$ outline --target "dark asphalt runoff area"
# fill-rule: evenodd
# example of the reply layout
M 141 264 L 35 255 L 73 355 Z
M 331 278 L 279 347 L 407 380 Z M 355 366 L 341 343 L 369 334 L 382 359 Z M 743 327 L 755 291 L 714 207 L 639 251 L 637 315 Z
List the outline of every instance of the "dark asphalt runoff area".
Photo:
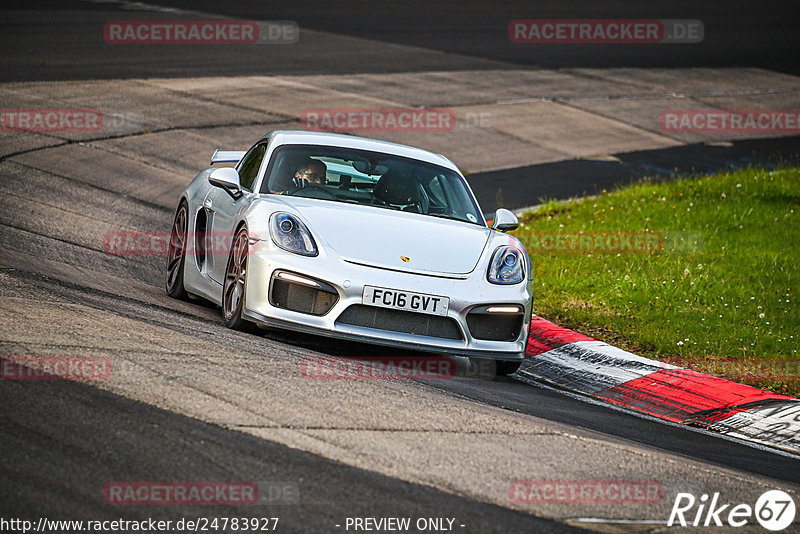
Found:
M 800 135 L 779 138 L 733 141 L 724 145 L 699 143 L 670 148 L 614 154 L 615 161 L 600 161 L 588 159 L 577 159 L 478 173 L 468 176 L 468 182 L 485 212 L 490 213 L 498 207 L 520 210 L 554 199 L 560 200 L 597 194 L 639 181 L 645 178 L 655 181 L 702 175 L 751 167 L 772 167 L 795 164 L 800 160 Z M 499 189 L 503 206 L 497 206 Z
M 738 3 L 677 1 L 657 3 L 617 0 L 609 2 L 513 1 L 505 2 L 418 0 L 399 2 L 365 2 L 361 0 L 300 0 L 292 2 L 245 0 L 235 2 L 164 0 L 150 2 L 50 1 L 11 1 L 4 4 L 4 10 L 62 10 L 82 12 L 118 10 L 119 19 L 152 17 L 182 19 L 188 16 L 166 11 L 165 7 L 248 20 L 290 20 L 307 29 L 440 51 L 441 68 L 458 69 L 463 66 L 462 56 L 486 59 L 485 69 L 502 62 L 527 67 L 563 68 L 572 67 L 726 67 L 750 65 L 797 74 L 800 42 L 796 37 L 796 19 L 800 9 L 795 2 L 780 0 Z M 427 65 L 399 62 L 397 57 L 371 57 L 366 50 L 342 50 L 322 44 L 316 53 L 300 58 L 269 50 L 247 50 L 210 45 L 199 55 L 189 45 L 180 50 L 150 50 L 146 61 L 134 50 L 102 50 L 102 33 L 95 33 L 94 42 L 69 38 L 90 28 L 81 16 L 48 22 L 28 44 L 31 28 L 12 27 L 0 37 L 2 49 L 17 48 L 22 54 L 0 59 L 3 80 L 37 80 L 164 76 L 248 75 L 300 73 L 409 72 Z M 539 44 L 532 46 L 509 42 L 508 23 L 518 19 L 679 19 L 703 21 L 704 41 L 693 44 Z

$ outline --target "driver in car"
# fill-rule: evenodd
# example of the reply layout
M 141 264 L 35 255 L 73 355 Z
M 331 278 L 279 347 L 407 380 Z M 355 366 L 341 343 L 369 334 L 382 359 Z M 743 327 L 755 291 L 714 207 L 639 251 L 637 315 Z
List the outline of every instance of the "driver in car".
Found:
M 327 182 L 326 178 L 327 168 L 323 162 L 312 158 L 309 158 L 307 162 L 300 166 L 294 176 L 296 184 L 300 186 L 306 185 L 306 182 L 314 184 L 326 184 Z

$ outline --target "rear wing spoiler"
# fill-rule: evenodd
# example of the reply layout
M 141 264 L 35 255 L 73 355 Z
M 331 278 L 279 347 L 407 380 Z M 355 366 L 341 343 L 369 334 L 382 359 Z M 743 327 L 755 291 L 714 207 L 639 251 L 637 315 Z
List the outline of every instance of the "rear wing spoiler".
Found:
M 242 158 L 247 151 L 224 151 L 218 149 L 212 156 L 211 160 L 211 164 L 220 163 L 238 163 Z

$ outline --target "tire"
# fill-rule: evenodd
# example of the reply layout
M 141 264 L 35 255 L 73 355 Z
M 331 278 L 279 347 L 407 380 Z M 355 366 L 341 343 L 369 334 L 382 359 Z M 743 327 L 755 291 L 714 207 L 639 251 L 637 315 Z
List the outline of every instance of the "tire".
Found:
M 521 365 L 522 361 L 509 361 L 499 360 L 495 362 L 497 363 L 496 370 L 498 376 L 506 376 L 514 373 L 518 370 Z
M 476 358 L 470 357 L 471 372 L 481 377 L 507 376 L 517 371 L 521 365 L 522 361 L 511 361 Z
M 171 297 L 176 299 L 187 300 L 188 296 L 184 284 L 184 278 L 185 256 L 187 248 L 188 226 L 188 205 L 185 201 L 181 201 L 177 210 L 170 235 L 165 273 L 165 287 L 167 294 Z
M 242 311 L 244 306 L 249 246 L 249 237 L 246 227 L 241 227 L 236 233 L 231 246 L 225 273 L 225 278 L 223 287 L 222 312 L 227 328 L 249 331 L 253 325 L 242 317 Z

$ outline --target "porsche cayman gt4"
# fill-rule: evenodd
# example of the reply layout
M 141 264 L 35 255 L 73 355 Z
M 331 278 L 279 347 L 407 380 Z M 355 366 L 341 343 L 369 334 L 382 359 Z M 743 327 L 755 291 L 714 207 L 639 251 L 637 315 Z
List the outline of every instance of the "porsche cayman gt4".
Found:
M 524 356 L 531 310 L 532 264 L 521 242 L 506 233 L 519 225 L 511 211 L 498 209 L 489 227 L 469 186 L 457 167 L 444 156 L 404 145 L 346 135 L 297 131 L 272 131 L 245 151 L 215 151 L 209 168 L 199 173 L 182 193 L 172 226 L 166 271 L 166 291 L 171 297 L 199 296 L 220 305 L 226 324 L 233 329 L 253 324 L 394 347 L 496 361 L 498 374 L 514 373 Z

